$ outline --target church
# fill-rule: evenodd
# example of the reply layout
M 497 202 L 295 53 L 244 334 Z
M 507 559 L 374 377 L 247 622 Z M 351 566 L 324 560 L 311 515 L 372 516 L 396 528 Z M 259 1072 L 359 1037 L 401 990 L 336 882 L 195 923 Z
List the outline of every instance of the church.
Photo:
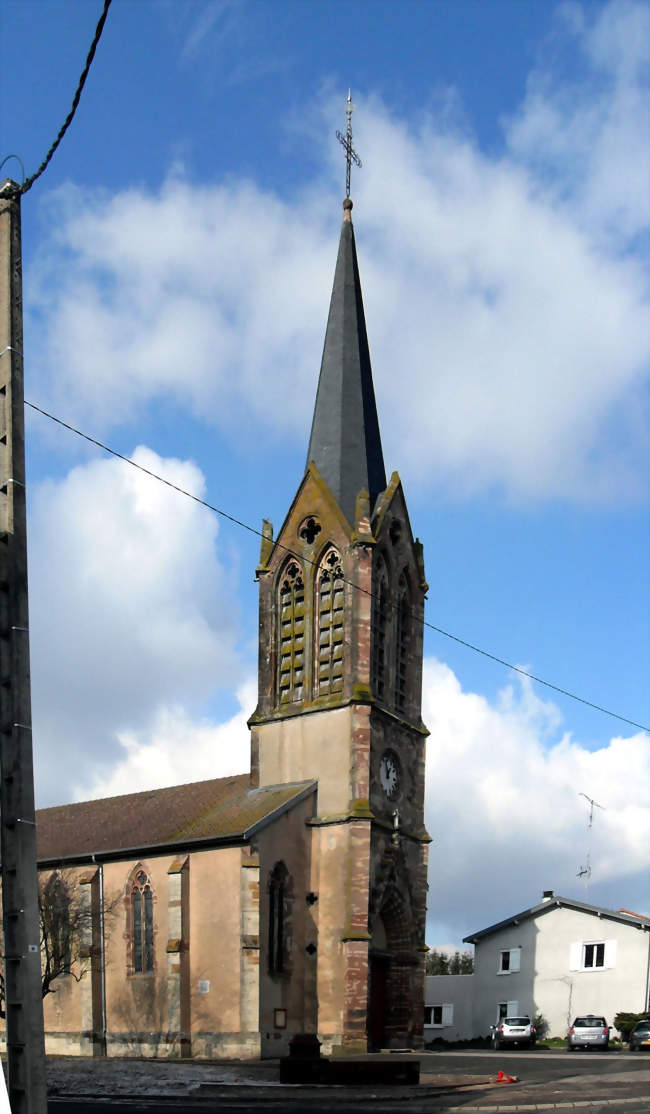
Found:
M 74 895 L 80 945 L 44 999 L 46 1048 L 54 1054 L 252 1059 L 285 1055 L 295 1034 L 317 1034 L 325 1054 L 422 1047 L 428 842 L 424 821 L 425 727 L 420 716 L 425 580 L 422 546 L 413 536 L 399 474 L 386 479 L 349 195 L 346 199 L 305 471 L 279 532 L 264 520 L 257 576 L 259 587 L 259 673 L 257 706 L 250 717 L 251 773 L 45 809 L 37 813 L 38 862 L 42 888 Z

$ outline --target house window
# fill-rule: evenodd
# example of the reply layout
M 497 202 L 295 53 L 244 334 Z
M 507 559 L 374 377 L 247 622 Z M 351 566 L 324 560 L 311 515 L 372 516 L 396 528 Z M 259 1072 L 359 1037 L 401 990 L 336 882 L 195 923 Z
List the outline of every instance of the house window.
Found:
M 153 894 L 150 880 L 144 870 L 139 869 L 135 875 L 131 885 L 130 902 L 132 958 L 132 973 L 137 974 L 148 974 L 154 971 L 154 934 L 153 911 Z
M 398 712 L 403 712 L 406 704 L 406 686 L 410 608 L 407 577 L 403 572 L 399 578 L 396 630 L 395 688 L 394 697 L 395 707 Z
M 383 563 L 379 569 L 373 600 L 372 645 L 372 677 L 375 696 L 380 700 L 384 700 L 386 683 L 386 638 L 388 614 L 388 594 L 387 575 Z
M 589 942 L 577 941 L 571 945 L 569 966 L 570 970 L 590 972 L 613 968 L 616 966 L 616 958 L 617 942 L 614 938 L 609 940 Z
M 437 1005 L 425 1006 L 424 1015 L 424 1023 L 426 1026 L 439 1027 L 447 1026 L 453 1024 L 453 1004 L 441 1004 Z
M 605 964 L 605 942 L 585 944 L 583 954 L 583 964 L 584 968 L 603 968 Z
M 499 1022 L 508 1017 L 514 1017 L 518 1015 L 519 1009 L 519 1003 L 515 1000 L 499 1003 L 497 1009 L 497 1019 Z
M 499 952 L 498 974 L 508 974 L 520 971 L 520 964 L 521 948 L 517 947 L 516 948 L 504 949 Z
M 341 692 L 343 688 L 344 595 L 344 580 L 339 553 L 332 548 L 327 551 L 319 567 L 316 584 L 317 646 L 316 695 L 325 695 Z
M 280 703 L 285 704 L 302 700 L 303 694 L 305 659 L 305 600 L 304 581 L 301 570 L 295 560 L 290 559 L 280 579 L 279 600 L 279 673 L 278 686 Z
M 268 969 L 270 974 L 280 974 L 286 971 L 289 947 L 290 877 L 284 862 L 277 862 L 271 873 L 269 879 Z

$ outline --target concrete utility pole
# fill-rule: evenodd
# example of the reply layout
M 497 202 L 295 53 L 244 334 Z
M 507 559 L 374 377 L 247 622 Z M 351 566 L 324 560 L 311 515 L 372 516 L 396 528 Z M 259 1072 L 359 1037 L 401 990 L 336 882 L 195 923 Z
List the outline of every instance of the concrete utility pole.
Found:
M 12 1114 L 47 1114 L 42 996 L 32 748 L 28 608 L 25 477 L 20 192 L 16 183 L 9 179 L 0 184 L 0 770 L 1 776 L 0 815 L 8 1086 Z

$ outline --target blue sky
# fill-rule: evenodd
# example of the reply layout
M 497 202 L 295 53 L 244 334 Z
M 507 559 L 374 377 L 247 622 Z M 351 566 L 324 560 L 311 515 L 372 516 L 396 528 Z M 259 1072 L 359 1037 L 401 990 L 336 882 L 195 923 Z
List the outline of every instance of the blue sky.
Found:
M 302 475 L 341 218 L 345 163 L 334 132 L 345 127 L 344 99 L 352 86 L 355 144 L 364 166 L 353 174 L 354 219 L 387 470 L 399 469 L 427 563 L 428 622 L 640 724 L 649 724 L 648 458 L 648 5 L 629 2 L 322 2 L 114 0 L 77 116 L 49 168 L 23 200 L 26 397 L 257 528 L 266 515 L 278 526 Z M 245 717 L 254 707 L 257 539 L 127 469 L 40 416 L 28 412 L 32 653 L 37 800 L 41 805 L 226 773 L 247 764 Z M 648 735 L 537 685 L 427 629 L 424 710 L 429 728 L 427 822 L 432 835 L 429 943 L 449 943 L 539 899 L 543 889 L 585 897 L 576 873 L 587 853 L 587 794 L 607 807 L 593 822 L 589 900 L 648 912 Z M 15 152 L 32 174 L 68 111 L 102 3 L 5 0 L 0 25 L 2 124 L 0 158 Z M 512 826 L 521 834 L 513 857 Z

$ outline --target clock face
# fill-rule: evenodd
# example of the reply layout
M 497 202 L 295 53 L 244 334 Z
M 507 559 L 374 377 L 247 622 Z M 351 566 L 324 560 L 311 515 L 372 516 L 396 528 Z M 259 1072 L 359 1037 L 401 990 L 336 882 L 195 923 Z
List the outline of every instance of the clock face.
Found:
M 392 801 L 396 799 L 400 792 L 401 774 L 399 759 L 393 751 L 387 750 L 383 755 L 380 761 L 379 773 L 381 786 L 388 799 Z

